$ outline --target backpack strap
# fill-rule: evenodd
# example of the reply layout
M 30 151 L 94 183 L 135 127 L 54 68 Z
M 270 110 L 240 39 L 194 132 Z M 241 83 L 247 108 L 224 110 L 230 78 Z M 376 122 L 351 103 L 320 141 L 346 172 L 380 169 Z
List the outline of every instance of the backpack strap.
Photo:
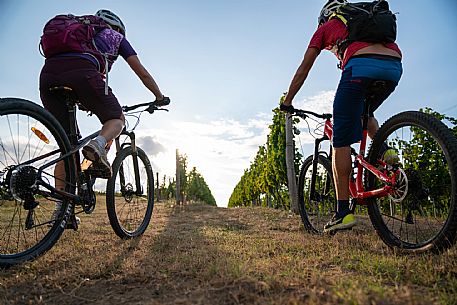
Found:
M 336 13 L 334 13 L 329 17 L 329 21 L 331 19 L 337 18 L 342 21 L 345 25 L 346 27 L 348 23 L 348 22 L 346 18 L 342 15 L 335 12 Z

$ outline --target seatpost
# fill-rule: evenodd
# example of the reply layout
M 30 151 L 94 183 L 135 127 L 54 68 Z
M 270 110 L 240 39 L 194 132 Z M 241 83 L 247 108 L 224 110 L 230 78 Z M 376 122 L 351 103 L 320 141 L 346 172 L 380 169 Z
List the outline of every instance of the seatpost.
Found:
M 362 117 L 362 140 L 361 140 L 359 153 L 362 158 L 365 156 L 365 152 L 367 140 L 368 132 L 368 124 L 369 116 L 370 104 L 369 99 L 366 99 L 364 103 L 364 109 Z M 354 165 L 357 168 L 356 187 L 357 190 L 363 190 L 362 174 L 363 168 L 362 164 L 358 161 L 356 157 Z
M 77 144 L 79 135 L 77 130 L 76 119 L 76 104 L 72 102 L 68 101 L 65 103 L 67 104 L 67 108 L 69 115 L 69 124 L 70 132 L 69 136 L 70 142 L 73 145 Z
M 370 102 L 367 100 L 365 100 L 364 105 L 364 110 L 362 116 L 362 130 L 363 136 L 362 134 L 362 139 L 360 147 L 360 153 L 363 157 L 365 154 L 366 143 L 368 132 L 368 122 L 369 118 Z

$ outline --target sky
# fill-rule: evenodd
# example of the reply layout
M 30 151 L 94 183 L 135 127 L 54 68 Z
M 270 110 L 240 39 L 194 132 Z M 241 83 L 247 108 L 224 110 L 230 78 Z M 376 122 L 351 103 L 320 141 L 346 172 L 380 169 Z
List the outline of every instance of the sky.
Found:
M 193 0 L 142 1 L 96 0 L 65 1 L 61 0 L 0 0 L 1 41 L 0 72 L 0 97 L 20 97 L 39 103 L 38 79 L 44 60 L 37 49 L 45 22 L 59 13 L 91 14 L 102 8 L 110 9 L 120 16 L 126 26 L 126 35 L 144 65 L 153 76 L 164 94 L 171 98 L 170 111 L 143 115 L 136 130 L 139 146 L 145 150 L 159 175 L 173 176 L 175 170 L 175 150 L 187 155 L 189 168 L 195 166 L 205 179 L 219 206 L 227 206 L 231 192 L 254 157 L 259 146 L 265 143 L 274 108 L 278 105 L 280 96 L 287 90 L 293 75 L 302 59 L 308 43 L 317 26 L 317 18 L 325 0 L 231 0 Z M 457 118 L 457 88 L 455 79 L 457 40 L 456 0 L 390 0 L 391 11 L 398 12 L 398 43 L 403 53 L 404 74 L 397 89 L 375 114 L 381 123 L 397 112 L 427 107 Z M 336 67 L 337 61 L 331 53 L 323 51 L 318 58 L 303 87 L 294 100 L 294 105 L 316 111 L 331 112 L 333 96 L 341 73 Z M 122 105 L 131 105 L 154 100 L 153 95 L 146 89 L 121 57 L 115 64 L 110 75 L 109 84 Z M 80 112 L 78 118 L 81 132 L 86 135 L 100 127 L 97 119 Z M 305 156 L 311 153 L 312 145 L 306 127 L 302 123 L 303 131 L 297 142 Z

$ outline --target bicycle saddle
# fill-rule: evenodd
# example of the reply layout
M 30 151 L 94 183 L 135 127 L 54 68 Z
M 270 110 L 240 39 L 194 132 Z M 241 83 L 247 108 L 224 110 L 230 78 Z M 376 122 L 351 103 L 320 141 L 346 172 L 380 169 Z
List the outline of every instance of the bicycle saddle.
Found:
M 57 86 L 53 87 L 50 87 L 49 90 L 52 94 L 54 94 L 60 98 L 58 99 L 63 99 L 66 103 L 77 105 L 80 110 L 85 111 L 89 111 L 88 109 L 83 106 L 80 102 L 78 97 L 76 93 L 72 88 L 65 86 Z
M 76 94 L 73 90 L 72 88 L 64 86 L 57 86 L 49 88 L 49 91 L 53 94 L 57 95 L 61 98 L 65 100 L 67 102 L 71 102 L 76 104 L 78 102 L 78 98 Z
M 383 92 L 385 90 L 389 83 L 389 81 L 385 80 L 374 80 L 370 85 L 369 83 L 367 90 L 368 88 L 369 95 L 376 95 Z

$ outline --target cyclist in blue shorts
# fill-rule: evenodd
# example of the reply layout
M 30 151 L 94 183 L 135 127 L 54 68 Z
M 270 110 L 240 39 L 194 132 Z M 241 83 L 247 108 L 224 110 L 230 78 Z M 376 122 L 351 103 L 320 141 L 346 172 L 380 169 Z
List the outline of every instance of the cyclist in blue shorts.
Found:
M 343 41 L 349 34 L 347 27 L 339 18 L 330 18 L 340 5 L 347 3 L 347 0 L 329 0 L 323 8 L 319 17 L 319 25 L 308 46 L 303 59 L 292 80 L 287 94 L 280 109 L 289 112 L 293 111 L 292 101 L 306 79 L 310 70 L 322 49 L 333 51 L 341 63 L 342 75 L 335 96 L 333 104 L 333 114 L 332 165 L 337 197 L 337 210 L 332 220 L 324 226 L 324 232 L 351 228 L 357 223 L 349 205 L 349 182 L 351 169 L 350 145 L 362 140 L 362 130 L 361 115 L 363 111 L 363 103 L 366 97 L 368 86 L 375 80 L 384 80 L 388 85 L 372 101 L 370 109 L 370 117 L 368 123 L 368 134 L 371 139 L 379 128 L 378 122 L 374 117 L 373 113 L 381 104 L 395 89 L 402 75 L 401 52 L 396 43 L 372 43 L 357 41 L 349 43 L 341 59 L 336 49 L 339 41 Z M 385 145 L 383 157 L 388 164 L 398 162 L 398 157 L 394 150 Z

